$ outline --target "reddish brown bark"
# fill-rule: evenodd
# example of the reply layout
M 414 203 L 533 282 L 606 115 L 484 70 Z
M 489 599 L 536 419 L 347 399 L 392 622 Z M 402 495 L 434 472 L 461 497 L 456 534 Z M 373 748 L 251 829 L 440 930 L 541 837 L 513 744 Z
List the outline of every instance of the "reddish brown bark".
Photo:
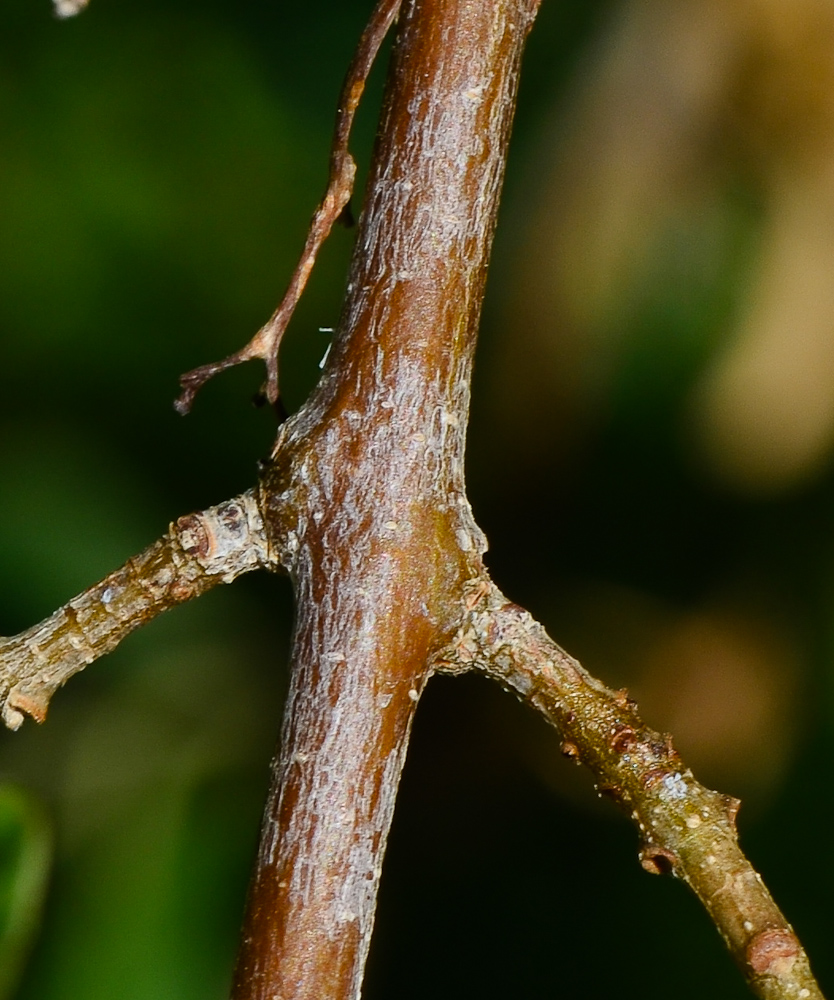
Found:
M 416 702 L 429 674 L 429 659 L 461 622 L 463 582 L 479 574 L 483 539 L 471 517 L 463 485 L 463 455 L 472 357 L 517 85 L 521 49 L 537 6 L 536 0 L 412 0 L 402 9 L 378 142 L 341 325 L 322 382 L 307 406 L 286 426 L 264 478 L 264 517 L 277 545 L 288 546 L 298 605 L 290 697 L 250 895 L 234 990 L 235 1000 L 348 998 L 358 995 L 372 926 L 380 868 Z

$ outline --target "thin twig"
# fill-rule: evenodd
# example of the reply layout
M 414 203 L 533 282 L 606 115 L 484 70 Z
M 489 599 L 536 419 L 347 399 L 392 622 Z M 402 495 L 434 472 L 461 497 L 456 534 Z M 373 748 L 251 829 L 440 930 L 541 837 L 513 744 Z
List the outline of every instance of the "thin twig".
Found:
M 254 489 L 215 507 L 179 518 L 160 540 L 69 602 L 44 621 L 15 636 L 0 639 L 0 713 L 7 728 L 18 729 L 26 714 L 41 723 L 45 718 L 51 697 L 60 686 L 90 663 L 114 649 L 125 636 L 169 608 L 195 597 L 220 583 L 229 583 L 240 575 L 269 564 L 269 554 Z
M 454 674 L 474 668 L 497 680 L 537 710 L 560 731 L 564 756 L 588 766 L 595 776 L 599 792 L 610 797 L 631 816 L 642 834 L 641 865 L 651 873 L 672 873 L 690 885 L 705 906 L 754 993 L 765 1000 L 824 1000 L 799 941 L 758 875 L 738 846 L 735 822 L 739 801 L 701 786 L 677 754 L 670 736 L 658 734 L 643 723 L 626 691 L 610 691 L 548 637 L 542 626 L 520 607 L 511 604 L 485 576 L 469 585 L 467 620 L 451 647 L 442 653 L 436 668 Z
M 401 0 L 379 0 L 362 35 L 352 63 L 347 74 L 340 97 L 331 151 L 328 185 L 323 199 L 313 217 L 301 257 L 282 301 L 271 317 L 243 349 L 220 361 L 201 366 L 180 377 L 182 392 L 174 404 L 177 411 L 183 415 L 189 412 L 197 392 L 215 374 L 249 360 L 260 359 L 266 364 L 267 376 L 263 392 L 267 401 L 277 407 L 279 402 L 278 353 L 283 335 L 303 291 L 320 249 L 335 222 L 345 210 L 351 196 L 357 166 L 348 150 L 348 142 L 354 118 L 371 68 L 379 48 L 399 10 Z

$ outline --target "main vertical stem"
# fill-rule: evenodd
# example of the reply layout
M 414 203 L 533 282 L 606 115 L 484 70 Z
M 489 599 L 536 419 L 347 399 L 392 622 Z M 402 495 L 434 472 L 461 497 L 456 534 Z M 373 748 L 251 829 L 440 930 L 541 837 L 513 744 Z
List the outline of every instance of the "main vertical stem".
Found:
M 465 498 L 462 469 L 472 358 L 515 98 L 521 52 L 539 0 L 404 0 L 378 141 L 340 329 L 320 385 L 306 406 L 285 426 L 261 485 L 264 522 L 291 567 L 297 603 L 291 687 L 250 893 L 233 991 L 234 1000 L 350 1000 L 358 996 L 370 939 L 382 860 L 416 703 L 428 677 L 430 655 L 448 640 L 462 619 L 464 582 L 478 574 L 483 543 Z

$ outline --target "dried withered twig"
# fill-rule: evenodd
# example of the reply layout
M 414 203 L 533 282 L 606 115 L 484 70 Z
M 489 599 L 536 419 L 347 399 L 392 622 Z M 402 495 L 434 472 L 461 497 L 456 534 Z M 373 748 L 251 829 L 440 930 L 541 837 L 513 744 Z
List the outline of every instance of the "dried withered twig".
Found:
M 341 91 L 331 151 L 328 185 L 323 199 L 313 217 L 303 251 L 283 300 L 268 321 L 242 349 L 220 361 L 206 364 L 183 374 L 180 379 L 182 391 L 174 406 L 179 413 L 188 414 L 197 393 L 204 383 L 220 372 L 249 360 L 260 359 L 266 364 L 267 376 L 263 391 L 266 400 L 274 406 L 279 404 L 278 358 L 281 340 L 314 265 L 318 253 L 336 221 L 347 207 L 352 191 L 357 166 L 348 150 L 350 132 L 368 75 L 380 46 L 397 14 L 401 0 L 379 0 L 361 38 Z

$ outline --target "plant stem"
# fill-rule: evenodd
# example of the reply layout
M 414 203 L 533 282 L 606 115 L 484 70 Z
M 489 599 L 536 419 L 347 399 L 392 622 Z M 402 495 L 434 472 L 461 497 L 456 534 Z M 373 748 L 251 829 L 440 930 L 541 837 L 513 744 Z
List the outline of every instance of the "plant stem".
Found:
M 559 647 L 525 610 L 509 602 L 485 576 L 468 584 L 470 617 L 436 663 L 439 670 L 458 674 L 474 668 L 490 676 L 542 714 L 562 734 L 562 753 L 576 763 L 588 765 L 600 791 L 631 815 L 642 836 L 641 864 L 649 873 L 677 875 L 694 890 L 710 915 L 754 993 L 764 1000 L 824 1000 L 801 944 L 756 871 L 739 848 L 735 822 L 739 801 L 698 784 L 675 750 L 671 736 L 656 733 L 641 720 L 626 692 L 609 690 Z
M 291 691 L 251 889 L 233 994 L 235 1000 L 348 1000 L 359 995 L 372 926 L 381 865 L 416 702 L 430 672 L 431 653 L 450 637 L 460 622 L 462 584 L 479 572 L 483 539 L 472 519 L 463 486 L 463 454 L 472 358 L 517 86 L 521 50 L 538 4 L 533 0 L 411 0 L 402 7 L 380 130 L 343 316 L 321 383 L 304 409 L 285 425 L 263 483 L 265 523 L 280 547 L 290 535 L 298 618 L 293 650 Z
M 123 638 L 164 611 L 197 596 L 219 584 L 230 582 L 242 574 L 269 565 L 264 531 L 254 489 L 240 496 L 201 512 L 179 518 L 161 539 L 93 586 L 84 591 L 39 624 L 11 638 L 0 638 L 0 701 L 3 721 L 9 729 L 18 729 L 27 714 L 39 722 L 44 721 L 52 694 L 76 673 L 115 648 Z

